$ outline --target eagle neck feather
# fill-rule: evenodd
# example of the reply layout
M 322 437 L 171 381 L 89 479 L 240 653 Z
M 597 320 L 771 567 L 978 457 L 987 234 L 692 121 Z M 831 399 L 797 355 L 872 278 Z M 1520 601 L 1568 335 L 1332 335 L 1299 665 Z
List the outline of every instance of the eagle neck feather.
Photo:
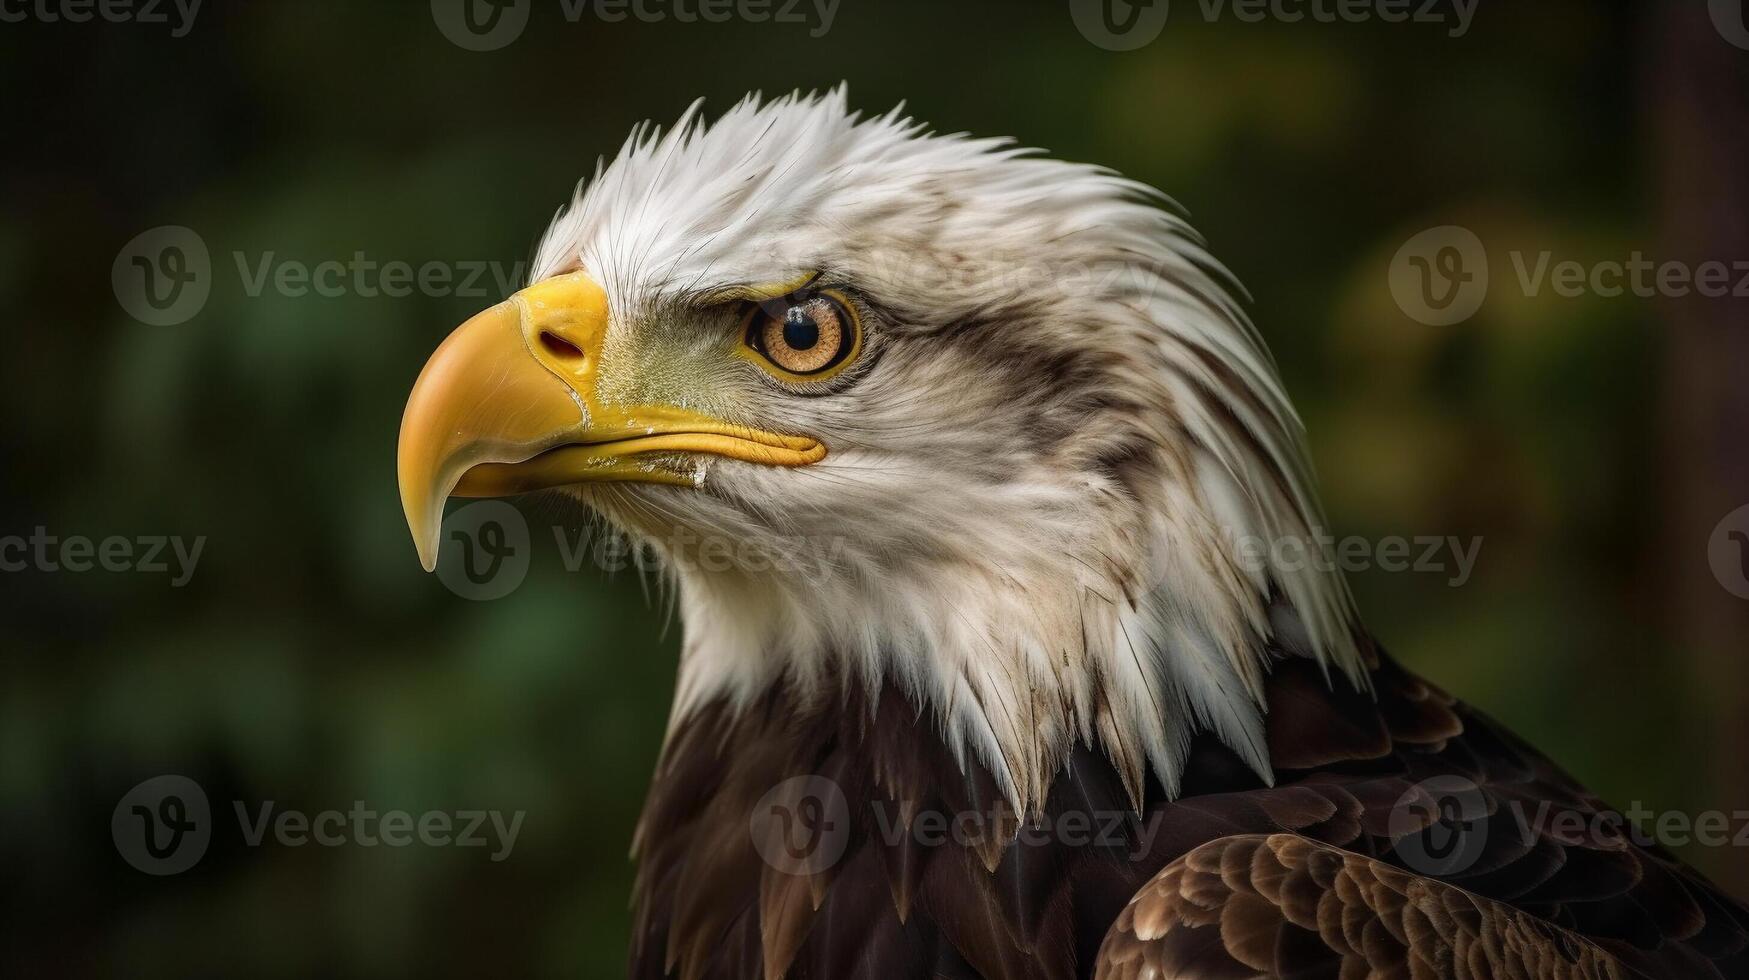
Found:
M 1186 753 L 1198 732 L 1212 732 L 1267 783 L 1272 778 L 1263 725 L 1263 680 L 1269 662 L 1284 656 L 1319 656 L 1306 642 L 1310 628 L 1284 594 L 1260 595 L 1243 579 L 1213 575 L 1220 531 L 1169 522 L 1160 532 L 1180 544 L 1159 567 L 1160 584 L 1140 589 L 1111 558 L 1121 542 L 1077 554 L 1058 545 L 1031 547 L 1013 542 L 987 565 L 915 567 L 872 586 L 844 574 L 801 576 L 677 572 L 685 635 L 670 733 L 706 705 L 726 700 L 732 714 L 778 694 L 786 699 L 872 705 L 889 685 L 910 701 L 919 718 L 965 770 L 986 769 L 1016 813 L 1037 814 L 1056 775 L 1077 745 L 1093 748 L 1111 761 L 1137 805 L 1149 774 L 1176 797 Z

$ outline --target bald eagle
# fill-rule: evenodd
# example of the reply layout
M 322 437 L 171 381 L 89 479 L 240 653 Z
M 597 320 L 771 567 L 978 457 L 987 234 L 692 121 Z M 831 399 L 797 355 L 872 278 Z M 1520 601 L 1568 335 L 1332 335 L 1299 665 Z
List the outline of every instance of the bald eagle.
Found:
M 400 494 L 423 564 L 434 567 L 446 499 L 557 489 L 664 557 L 686 628 L 668 733 L 636 834 L 634 977 L 773 978 L 1714 977 L 1749 975 L 1749 913 L 1496 723 L 1396 664 L 1366 632 L 1332 563 L 1254 561 L 1242 542 L 1315 541 L 1322 521 L 1299 425 L 1268 351 L 1203 242 L 1157 192 L 1100 168 L 1051 160 L 1002 140 L 934 134 L 896 110 L 870 119 L 850 112 L 843 92 L 744 102 L 707 125 L 695 106 L 667 132 L 641 127 L 558 215 L 538 248 L 531 285 L 456 329 L 423 367 L 405 409 L 398 452 Z

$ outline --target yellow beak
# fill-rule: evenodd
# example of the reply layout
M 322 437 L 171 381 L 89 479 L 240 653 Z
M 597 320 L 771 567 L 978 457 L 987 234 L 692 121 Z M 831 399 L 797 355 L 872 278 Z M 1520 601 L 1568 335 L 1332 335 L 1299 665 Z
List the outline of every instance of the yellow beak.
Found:
M 404 413 L 398 444 L 398 479 L 404 511 L 424 568 L 435 569 L 444 503 L 449 496 L 498 496 L 593 481 L 628 481 L 694 485 L 690 471 L 662 463 L 677 454 L 701 453 L 775 466 L 800 466 L 819 461 L 827 451 L 817 440 L 750 429 L 671 405 L 606 405 L 598 398 L 597 375 L 609 316 L 606 291 L 581 271 L 543 281 L 468 320 L 438 347 L 416 381 Z

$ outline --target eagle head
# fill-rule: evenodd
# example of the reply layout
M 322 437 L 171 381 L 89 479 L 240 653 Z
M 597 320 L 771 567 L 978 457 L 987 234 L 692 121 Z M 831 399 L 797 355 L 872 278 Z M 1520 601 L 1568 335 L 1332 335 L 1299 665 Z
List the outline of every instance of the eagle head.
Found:
M 1267 350 L 1235 301 L 1228 275 L 1160 194 L 1100 168 L 1049 159 L 1003 140 L 931 133 L 896 110 L 871 119 L 849 112 L 842 89 L 820 96 L 744 101 L 707 126 L 695 107 L 665 133 L 640 127 L 558 215 L 537 251 L 531 285 L 462 325 L 429 359 L 407 403 L 398 452 L 400 495 L 424 565 L 434 566 L 445 499 L 552 490 L 574 497 L 659 556 L 676 583 L 685 632 L 674 719 L 715 701 L 748 702 L 778 684 L 810 697 L 896 684 L 958 754 L 986 764 L 1016 807 L 1032 809 L 1075 744 L 1097 744 L 1138 792 L 1150 772 L 1172 791 L 1191 735 L 1210 730 L 1268 779 L 1259 691 L 1272 655 L 1311 655 L 1363 682 L 1359 634 L 1340 574 L 1319 562 L 1273 567 L 1245 542 L 1314 541 L 1320 521 L 1298 425 Z

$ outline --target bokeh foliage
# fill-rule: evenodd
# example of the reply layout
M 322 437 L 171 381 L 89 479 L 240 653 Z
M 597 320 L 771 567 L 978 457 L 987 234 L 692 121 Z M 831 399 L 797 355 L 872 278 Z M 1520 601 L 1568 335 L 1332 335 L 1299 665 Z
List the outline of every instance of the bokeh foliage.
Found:
M 1418 325 L 1393 304 L 1384 271 L 1399 244 L 1426 226 L 1464 223 L 1494 247 L 1596 259 L 1654 247 L 1648 136 L 1637 120 L 1636 11 L 1574 0 L 1487 5 L 1462 39 L 1437 26 L 1205 23 L 1187 15 L 1142 51 L 1115 55 L 1083 40 L 1064 5 L 846 0 L 823 39 L 793 25 L 568 22 L 539 0 L 526 36 L 497 53 L 460 51 L 434 28 L 426 3 L 213 3 L 184 40 L 140 24 L 0 24 L 6 147 L 0 159 L 0 294 L 10 355 L 0 360 L 5 533 L 205 535 L 207 550 L 187 588 L 145 574 L 6 574 L 0 633 L 1 962 L 11 975 L 616 975 L 624 969 L 631 830 L 664 725 L 678 635 L 639 578 L 565 571 L 545 527 L 584 520 L 550 502 L 529 502 L 537 562 L 524 586 L 498 602 L 467 603 L 419 570 L 397 504 L 392 455 L 402 401 L 424 357 L 449 328 L 491 299 L 249 296 L 231 257 L 518 262 L 579 179 L 641 119 L 672 120 L 694 97 L 719 110 L 748 91 L 823 88 L 847 78 L 855 105 L 878 112 L 901 100 L 942 130 L 998 134 L 1123 171 L 1176 197 L 1242 281 L 1308 424 L 1333 528 L 1339 534 L 1483 537 L 1476 575 L 1457 589 L 1442 575 L 1363 573 L 1354 580 L 1367 620 L 1401 658 L 1504 719 L 1612 800 L 1675 808 L 1707 804 L 1710 759 L 1741 747 L 1708 744 L 1684 660 L 1661 621 L 1659 523 L 1660 325 L 1645 301 L 1530 299 L 1498 287 L 1480 316 L 1453 328 Z M 512 858 L 493 864 L 478 849 L 247 848 L 223 830 L 200 866 L 174 879 L 147 878 L 122 863 L 109 841 L 110 810 L 130 785 L 168 771 L 201 781 L 226 827 L 231 799 L 306 808 L 526 810 Z M 128 238 L 162 223 L 196 228 L 213 252 L 212 301 L 188 324 L 148 328 L 125 315 L 110 292 L 110 263 Z

